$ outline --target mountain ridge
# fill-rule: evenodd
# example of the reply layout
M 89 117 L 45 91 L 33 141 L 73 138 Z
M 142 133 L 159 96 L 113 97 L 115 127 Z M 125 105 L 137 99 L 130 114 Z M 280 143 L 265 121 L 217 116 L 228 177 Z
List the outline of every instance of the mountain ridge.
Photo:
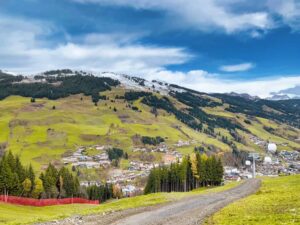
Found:
M 26 78 L 3 73 L 0 74 L 0 106 L 1 112 L 0 128 L 3 132 L 0 136 L 0 143 L 1 149 L 11 150 L 29 160 L 39 169 L 48 164 L 50 159 L 59 164 L 62 158 L 74 152 L 78 146 L 110 146 L 124 149 L 129 155 L 130 160 L 134 158 L 141 160 L 160 162 L 164 158 L 157 149 L 168 149 L 168 154 L 175 150 L 183 154 L 199 151 L 226 154 L 232 152 L 247 152 L 252 151 L 264 153 L 268 142 L 275 142 L 280 150 L 300 150 L 299 140 L 300 100 L 270 101 L 257 98 L 253 99 L 246 95 L 232 94 L 209 94 L 155 80 L 149 81 L 141 78 L 107 72 L 95 74 L 79 71 L 57 70 L 36 74 Z M 166 143 L 166 147 L 153 146 L 141 143 L 143 138 L 162 137 Z M 121 164 L 127 168 L 128 160 Z

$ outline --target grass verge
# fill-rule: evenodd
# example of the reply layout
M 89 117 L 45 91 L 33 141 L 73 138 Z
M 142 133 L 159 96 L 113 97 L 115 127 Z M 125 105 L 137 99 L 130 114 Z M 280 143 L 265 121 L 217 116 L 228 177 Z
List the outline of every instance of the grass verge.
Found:
M 206 225 L 243 225 L 270 224 L 274 225 L 279 224 L 300 224 L 300 175 L 294 175 L 296 176 L 291 176 L 272 178 L 264 178 L 260 190 L 255 194 L 231 204 L 215 214 L 206 221 Z

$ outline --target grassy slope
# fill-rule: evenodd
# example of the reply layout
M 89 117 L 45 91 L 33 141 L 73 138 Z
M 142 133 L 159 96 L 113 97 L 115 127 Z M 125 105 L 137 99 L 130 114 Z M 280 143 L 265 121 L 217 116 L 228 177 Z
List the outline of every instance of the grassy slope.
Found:
M 233 119 L 237 121 L 244 127 L 249 130 L 252 134 L 258 137 L 263 140 L 277 143 L 279 150 L 295 150 L 300 148 L 300 144 L 294 141 L 300 134 L 300 130 L 292 128 L 284 124 L 279 124 L 271 120 L 263 118 L 257 117 L 253 119 L 248 118 L 242 114 L 237 114 L 225 111 L 223 107 L 217 107 L 213 108 L 207 107 L 203 110 L 209 114 L 220 116 Z M 257 152 L 264 150 L 259 148 L 252 143 L 250 141 L 245 132 L 240 132 L 245 138 L 247 142 L 247 145 L 241 145 L 240 143 L 236 143 L 239 149 L 242 149 L 248 151 L 252 149 L 259 151 Z M 276 130 L 276 134 L 270 133 L 263 128 L 265 126 L 270 127 Z M 244 122 L 245 119 L 250 120 L 252 124 L 248 124 Z M 282 145 L 283 143 L 288 145 Z
M 204 141 L 211 143 L 224 150 L 230 150 L 228 146 L 217 140 L 210 138 L 206 135 L 197 133 L 176 120 L 175 117 L 163 112 L 156 118 L 150 113 L 150 109 L 147 106 L 137 103 L 142 112 L 135 112 L 127 107 L 123 100 L 118 100 L 117 102 L 103 101 L 96 108 L 91 102 L 90 97 L 78 95 L 54 101 L 43 99 L 37 99 L 35 104 L 30 103 L 30 99 L 21 97 L 12 96 L 0 102 L 0 143 L 8 142 L 8 149 L 21 156 L 21 160 L 26 163 L 31 162 L 36 170 L 40 170 L 42 165 L 47 164 L 51 161 L 58 161 L 66 151 L 75 151 L 77 145 L 106 144 L 121 148 L 131 152 L 133 142 L 131 137 L 137 134 L 142 135 L 165 137 L 168 144 L 172 145 L 179 140 L 186 140 L 195 139 L 200 143 Z M 114 94 L 120 94 L 120 89 L 112 92 L 106 93 L 111 99 Z M 193 152 L 193 146 L 190 146 L 188 151 L 184 150 L 184 153 Z M 52 110 L 52 105 L 56 105 L 56 109 Z M 115 107 L 117 108 L 117 113 L 112 110 Z M 182 130 L 177 129 L 176 126 L 180 126 Z M 83 96 L 83 101 L 79 100 Z
M 70 97 L 53 101 L 45 99 L 37 99 L 36 103 L 30 103 L 30 98 L 12 96 L 0 101 L 0 143 L 7 142 L 9 149 L 21 156 L 21 160 L 25 163 L 31 162 L 37 172 L 50 161 L 59 163 L 61 158 L 64 153 L 74 151 L 78 145 L 104 144 L 122 148 L 131 153 L 133 145 L 132 137 L 137 134 L 151 136 L 161 136 L 166 138 L 166 142 L 171 146 L 179 140 L 195 140 L 198 142 L 188 147 L 178 148 L 177 150 L 185 154 L 191 153 L 194 147 L 202 144 L 211 145 L 222 151 L 229 151 L 230 147 L 219 140 L 213 138 L 203 133 L 199 133 L 189 128 L 164 111 L 159 111 L 159 115 L 156 119 L 150 112 L 150 108 L 135 100 L 134 105 L 138 106 L 143 112 L 135 112 L 127 107 L 123 100 L 116 100 L 116 102 L 106 101 L 101 101 L 96 108 L 92 103 L 90 97 L 79 95 L 75 95 Z M 288 146 L 283 147 L 279 145 L 279 149 L 300 149 L 300 144 L 289 140 L 283 135 L 298 136 L 300 131 L 288 129 L 287 127 L 264 119 L 258 118 L 249 125 L 244 122 L 245 116 L 240 114 L 237 115 L 226 111 L 221 107 L 211 108 L 204 108 L 207 113 L 215 114 L 237 120 L 254 134 L 266 140 L 275 141 L 279 143 L 288 143 Z M 245 137 L 246 143 L 242 144 L 235 142 L 239 148 L 248 151 L 263 151 L 249 141 L 246 132 L 241 132 Z M 122 96 L 126 90 L 120 88 L 116 88 L 111 91 L 103 93 L 112 99 L 117 95 Z M 282 133 L 281 137 L 267 132 L 262 127 L 267 124 Z M 233 141 L 233 139 L 227 131 L 223 129 L 215 129 L 223 135 Z M 117 108 L 117 113 L 112 110 L 115 107 Z M 51 109 L 55 104 L 56 110 Z M 82 96 L 83 100 L 79 100 Z M 123 166 L 127 166 L 124 162 Z
M 300 175 L 291 176 L 274 178 L 267 178 L 263 179 L 262 187 L 260 188 L 259 192 L 246 198 L 232 204 L 226 207 L 208 219 L 206 225 L 217 225 L 226 224 L 230 225 L 259 224 L 300 224 Z
M 76 204 L 70 205 L 53 206 L 43 207 L 34 207 L 22 206 L 0 203 L 0 224 L 27 224 L 58 219 L 60 219 L 74 215 L 85 215 L 95 213 L 100 213 L 119 210 L 140 207 L 145 206 L 149 206 L 168 202 L 195 195 L 203 194 L 211 192 L 218 192 L 226 190 L 234 187 L 240 183 L 233 182 L 224 186 L 213 188 L 208 189 L 204 188 L 197 189 L 191 192 L 185 193 L 180 193 L 176 192 L 170 193 L 160 193 L 152 194 L 129 198 L 125 198 L 120 200 L 110 202 L 99 205 Z

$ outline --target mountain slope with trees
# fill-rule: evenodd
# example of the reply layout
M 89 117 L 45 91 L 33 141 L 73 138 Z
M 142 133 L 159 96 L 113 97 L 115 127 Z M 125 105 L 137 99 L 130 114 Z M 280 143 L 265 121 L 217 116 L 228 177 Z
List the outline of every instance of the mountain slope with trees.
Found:
M 126 157 L 121 158 L 120 166 L 126 166 L 130 160 L 138 160 L 158 163 L 163 161 L 162 154 L 156 152 L 152 153 L 132 152 L 137 148 L 153 148 L 163 142 L 173 151 L 178 151 L 184 154 L 189 154 L 195 151 L 210 154 L 220 153 L 230 160 L 235 155 L 245 155 L 248 151 L 265 152 L 265 147 L 255 142 L 275 142 L 280 150 L 300 150 L 299 140 L 300 108 L 299 100 L 274 101 L 246 98 L 224 94 L 209 94 L 158 81 L 148 81 L 130 76 L 106 73 L 100 74 L 94 74 L 81 71 L 66 70 L 49 71 L 29 77 L 23 76 L 15 76 L 2 72 L 0 74 L 0 155 L 9 150 L 18 155 L 23 163 L 30 161 L 35 171 L 44 171 L 50 161 L 54 165 L 62 165 L 61 158 L 72 154 L 80 146 L 104 145 L 123 150 Z M 178 141 L 189 142 L 184 146 L 177 146 Z

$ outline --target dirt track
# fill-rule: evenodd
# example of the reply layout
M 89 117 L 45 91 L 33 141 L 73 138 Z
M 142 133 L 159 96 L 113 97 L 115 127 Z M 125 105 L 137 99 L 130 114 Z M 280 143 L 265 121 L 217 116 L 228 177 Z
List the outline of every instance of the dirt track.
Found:
M 256 192 L 260 186 L 260 180 L 256 179 L 251 179 L 232 189 L 217 193 L 212 193 L 201 195 L 162 205 L 157 206 L 126 210 L 117 212 L 107 215 L 92 215 L 83 217 L 71 218 L 51 224 L 76 224 L 99 225 L 106 225 L 110 224 L 115 225 L 191 225 L 201 224 L 208 216 L 216 212 L 230 203 L 251 194 Z

